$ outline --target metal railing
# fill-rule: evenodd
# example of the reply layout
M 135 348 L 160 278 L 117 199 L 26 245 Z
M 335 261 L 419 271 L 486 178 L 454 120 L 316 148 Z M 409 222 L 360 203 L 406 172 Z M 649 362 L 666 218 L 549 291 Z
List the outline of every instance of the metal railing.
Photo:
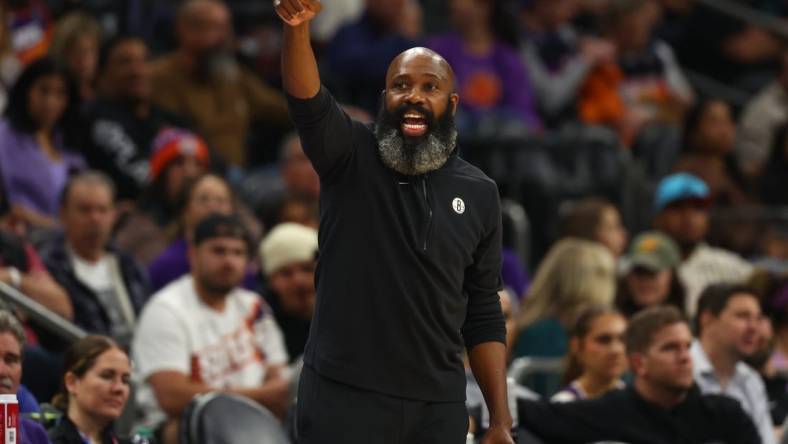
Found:
M 32 320 L 36 322 L 49 331 L 66 341 L 70 342 L 74 342 L 86 336 L 86 332 L 50 310 L 7 284 L 0 281 L 0 299 L 19 309 Z

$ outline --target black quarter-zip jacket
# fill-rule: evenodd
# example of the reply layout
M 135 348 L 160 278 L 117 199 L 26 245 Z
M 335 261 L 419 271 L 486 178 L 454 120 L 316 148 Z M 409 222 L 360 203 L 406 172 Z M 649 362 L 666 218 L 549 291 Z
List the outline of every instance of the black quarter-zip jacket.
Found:
M 439 402 L 463 401 L 465 397 L 465 378 L 461 355 L 463 345 L 469 349 L 486 341 L 505 342 L 505 327 L 497 292 L 501 287 L 501 214 L 497 185 L 476 168 L 453 154 L 443 167 L 422 176 L 404 176 L 386 167 L 381 161 L 372 129 L 349 118 L 324 87 L 314 98 L 304 100 L 288 96 L 291 116 L 296 125 L 305 151 L 321 178 L 319 243 L 320 251 L 316 273 L 317 303 L 303 360 L 323 376 L 355 387 L 402 398 Z

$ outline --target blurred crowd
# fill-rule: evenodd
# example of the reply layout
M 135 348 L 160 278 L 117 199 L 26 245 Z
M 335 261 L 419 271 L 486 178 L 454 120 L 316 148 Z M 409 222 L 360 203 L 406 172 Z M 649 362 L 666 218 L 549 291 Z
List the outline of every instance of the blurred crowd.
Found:
M 453 66 L 460 101 L 456 119 L 461 154 L 497 181 L 504 203 L 503 307 L 507 317 L 510 360 L 526 357 L 560 360 L 563 377 L 547 376 L 529 386 L 540 396 L 562 402 L 594 397 L 625 386 L 629 374 L 624 337 L 628 320 L 649 306 L 672 306 L 693 322 L 692 358 L 696 385 L 704 392 L 724 393 L 740 400 L 765 443 L 777 442 L 788 411 L 788 31 L 788 2 L 777 0 L 328 0 L 312 29 L 323 81 L 351 117 L 371 125 L 377 120 L 388 62 L 407 47 L 426 46 L 440 53 Z M 177 420 L 195 395 L 218 389 L 255 400 L 288 424 L 292 380 L 307 338 L 315 300 L 314 278 L 318 247 L 320 181 L 293 130 L 279 76 L 281 25 L 270 2 L 246 0 L 5 0 L 0 7 L 0 280 L 92 335 L 73 345 L 10 305 L 0 316 L 0 393 L 18 393 L 23 412 L 48 426 L 53 443 L 110 442 L 118 434 L 177 443 Z M 29 442 L 49 442 L 37 423 L 27 423 Z M 64 419 L 47 423 L 49 403 Z

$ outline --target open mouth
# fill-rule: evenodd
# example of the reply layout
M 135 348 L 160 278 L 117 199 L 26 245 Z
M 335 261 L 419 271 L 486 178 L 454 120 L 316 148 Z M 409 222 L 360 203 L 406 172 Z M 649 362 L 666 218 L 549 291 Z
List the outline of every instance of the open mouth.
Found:
M 404 135 L 411 137 L 420 137 L 427 133 L 428 127 L 427 120 L 425 116 L 419 113 L 411 111 L 409 111 L 403 116 L 402 123 L 402 131 Z

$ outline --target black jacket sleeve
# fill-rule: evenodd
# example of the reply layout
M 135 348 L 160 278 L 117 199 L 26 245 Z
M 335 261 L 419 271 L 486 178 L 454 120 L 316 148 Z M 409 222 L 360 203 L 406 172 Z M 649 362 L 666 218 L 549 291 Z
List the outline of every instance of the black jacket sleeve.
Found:
M 353 154 L 354 148 L 354 124 L 352 120 L 341 108 L 325 87 L 321 87 L 317 95 L 309 99 L 300 99 L 287 95 L 290 114 L 299 134 L 304 151 L 311 161 L 321 180 L 327 183 L 336 180 L 343 167 L 347 164 Z
M 506 343 L 505 323 L 502 312 L 498 291 L 502 288 L 501 277 L 502 258 L 501 254 L 502 228 L 500 202 L 497 189 L 494 183 L 490 183 L 491 193 L 490 199 L 494 203 L 488 211 L 490 215 L 487 231 L 474 253 L 473 262 L 465 271 L 463 288 L 468 298 L 466 318 L 462 330 L 465 345 L 468 350 L 481 343 L 494 341 Z

